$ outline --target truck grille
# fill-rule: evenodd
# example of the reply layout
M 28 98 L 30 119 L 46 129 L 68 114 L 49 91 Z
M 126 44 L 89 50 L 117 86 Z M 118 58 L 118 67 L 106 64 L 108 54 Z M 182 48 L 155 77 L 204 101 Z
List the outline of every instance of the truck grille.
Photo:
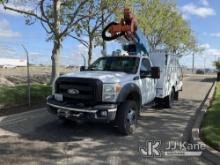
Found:
M 64 100 L 64 102 L 73 103 L 83 103 L 86 105 L 94 105 L 102 100 L 102 86 L 103 86 L 101 81 L 97 79 L 76 78 L 66 77 L 60 77 L 56 82 L 56 93 L 58 93 L 63 94 Z M 75 94 L 70 94 L 69 90 L 75 90 L 79 92 Z

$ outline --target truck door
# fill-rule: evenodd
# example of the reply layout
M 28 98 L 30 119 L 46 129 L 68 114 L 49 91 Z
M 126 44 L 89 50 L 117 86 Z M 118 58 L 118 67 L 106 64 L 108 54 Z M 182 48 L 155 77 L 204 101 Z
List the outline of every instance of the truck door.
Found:
M 146 104 L 152 101 L 155 97 L 155 92 L 156 94 L 155 88 L 155 84 L 154 79 L 151 78 L 151 64 L 149 60 L 150 59 L 145 58 L 143 59 L 142 60 L 140 70 L 141 85 L 142 95 L 142 100 L 144 104 Z M 147 72 L 149 74 L 146 74 Z M 145 74 L 143 74 L 144 72 Z

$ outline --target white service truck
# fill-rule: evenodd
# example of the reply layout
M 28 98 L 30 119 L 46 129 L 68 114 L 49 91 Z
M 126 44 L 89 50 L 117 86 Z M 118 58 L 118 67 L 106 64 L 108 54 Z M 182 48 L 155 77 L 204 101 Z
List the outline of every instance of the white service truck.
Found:
M 146 52 L 146 41 L 141 31 L 137 29 L 134 32 L 130 26 L 136 26 L 132 21 L 125 21 L 125 24 L 111 23 L 103 32 L 103 39 L 108 40 L 123 36 L 128 40 L 132 40 L 133 42 L 123 46 L 124 51 L 127 51 L 128 55 L 124 55 L 119 52 L 115 53 L 111 56 L 102 57 L 98 59 L 91 65 L 87 69 L 83 69 L 79 72 L 66 74 L 60 77 L 55 81 L 53 94 L 47 98 L 48 111 L 54 114 L 64 121 L 79 121 L 83 120 L 88 121 L 100 121 L 115 124 L 120 132 L 126 135 L 133 133 L 136 127 L 138 118 L 143 107 L 152 103 L 156 103 L 169 108 L 172 107 L 173 101 L 178 99 L 178 94 L 182 87 L 182 77 L 181 68 L 178 60 L 179 58 L 164 50 L 156 50 L 149 53 Z M 109 37 L 104 34 L 110 27 L 112 35 Z M 127 17 L 125 15 L 125 19 L 132 19 Z M 134 36 L 130 36 L 133 32 Z
M 160 52 L 161 53 L 156 53 L 149 57 L 147 56 L 112 56 L 99 58 L 86 70 L 79 72 L 66 74 L 57 79 L 55 85 L 55 93 L 47 98 L 47 103 L 49 111 L 56 115 L 61 119 L 66 121 L 71 120 L 77 121 L 80 120 L 92 121 L 115 122 L 115 124 L 122 133 L 127 135 L 133 133 L 142 107 L 153 102 L 166 107 L 172 107 L 174 99 L 178 99 L 178 93 L 182 88 L 182 78 L 180 65 L 174 56 Z M 160 58 L 156 59 L 157 54 Z

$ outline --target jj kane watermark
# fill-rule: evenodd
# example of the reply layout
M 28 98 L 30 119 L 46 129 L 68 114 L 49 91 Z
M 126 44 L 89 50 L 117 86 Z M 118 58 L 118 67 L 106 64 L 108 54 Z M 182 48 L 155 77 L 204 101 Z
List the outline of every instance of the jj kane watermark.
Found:
M 171 141 L 163 142 L 160 140 L 146 140 L 145 144 L 139 146 L 139 151 L 142 156 L 148 158 L 159 158 L 165 156 L 201 156 L 202 152 L 205 148 L 205 146 L 200 144 L 193 144 L 185 142 L 175 141 Z

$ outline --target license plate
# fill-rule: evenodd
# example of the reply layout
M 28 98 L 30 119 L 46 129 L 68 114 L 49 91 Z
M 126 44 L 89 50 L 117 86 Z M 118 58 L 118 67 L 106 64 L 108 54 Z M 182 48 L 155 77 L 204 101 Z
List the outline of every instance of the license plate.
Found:
M 63 95 L 61 94 L 55 94 L 54 96 L 56 100 L 62 102 L 63 100 Z

